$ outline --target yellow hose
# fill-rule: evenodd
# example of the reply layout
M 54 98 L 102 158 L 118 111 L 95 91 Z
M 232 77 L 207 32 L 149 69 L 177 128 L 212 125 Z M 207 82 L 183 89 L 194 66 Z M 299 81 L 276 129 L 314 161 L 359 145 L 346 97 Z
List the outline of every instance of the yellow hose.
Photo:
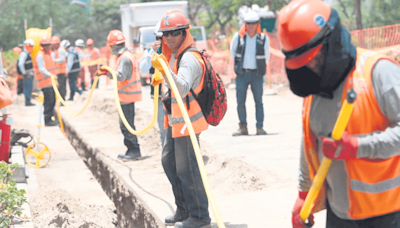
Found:
M 56 98 L 59 99 L 62 104 L 66 107 L 69 114 L 73 116 L 77 116 L 81 114 L 86 108 L 90 102 L 93 92 L 98 82 L 99 78 L 100 77 L 96 76 L 92 85 L 92 87 L 90 91 L 89 97 L 86 103 L 80 111 L 76 113 L 72 112 L 72 111 L 70 108 L 70 107 L 61 96 L 61 95 L 58 89 L 56 80 L 56 76 L 52 75 L 51 74 L 51 79 L 53 88 L 56 94 Z
M 119 99 L 118 94 L 117 77 L 115 74 L 114 70 L 108 66 L 102 66 L 101 69 L 104 69 L 110 72 L 113 78 L 112 82 L 114 90 L 114 94 L 115 102 L 120 117 L 123 123 L 130 133 L 134 134 L 135 135 L 139 135 L 144 133 L 150 129 L 155 123 L 157 118 L 158 108 L 158 99 L 156 99 L 159 95 L 159 88 L 158 90 L 159 85 L 155 86 L 154 91 L 154 98 L 155 96 L 154 103 L 154 113 L 153 118 L 150 124 L 142 130 L 138 131 L 132 128 L 126 119 L 125 115 L 123 113 Z
M 219 228 L 225 228 L 225 226 L 222 219 L 214 197 L 204 165 L 204 163 L 200 149 L 193 127 L 186 109 L 180 96 L 179 92 L 173 79 L 170 73 L 169 67 L 165 61 L 157 55 L 157 60 L 161 65 L 165 72 L 170 86 L 176 97 L 177 102 L 183 116 L 186 125 L 189 132 L 190 136 L 194 149 L 201 176 L 206 193 L 213 213 L 216 220 Z M 153 90 L 158 92 L 158 89 Z
M 309 217 L 314 206 L 319 193 L 326 176 L 331 164 L 332 160 L 324 157 L 318 170 L 311 187 L 300 212 L 300 218 L 305 222 Z M 354 107 L 354 101 L 356 97 L 356 94 L 352 88 L 347 92 L 347 97 L 344 101 L 332 132 L 332 138 L 336 141 L 340 140 L 349 120 Z

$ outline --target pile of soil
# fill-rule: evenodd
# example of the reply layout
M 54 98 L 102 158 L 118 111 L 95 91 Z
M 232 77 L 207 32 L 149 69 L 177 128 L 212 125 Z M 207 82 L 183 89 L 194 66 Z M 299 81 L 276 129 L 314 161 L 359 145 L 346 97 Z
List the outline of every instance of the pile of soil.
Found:
M 41 228 L 45 227 L 54 228 L 106 228 L 117 227 L 117 215 L 114 213 L 112 208 L 108 208 L 96 205 L 88 205 L 84 204 L 78 200 L 71 197 L 65 190 L 58 189 L 56 190 L 40 192 L 31 198 L 30 203 L 31 210 L 34 226 L 36 228 Z

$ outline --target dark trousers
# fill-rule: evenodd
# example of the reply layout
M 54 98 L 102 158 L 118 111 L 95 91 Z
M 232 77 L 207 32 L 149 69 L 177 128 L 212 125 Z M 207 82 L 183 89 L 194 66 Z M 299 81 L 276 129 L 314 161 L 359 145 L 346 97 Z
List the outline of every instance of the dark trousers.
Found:
M 24 75 L 23 78 L 23 91 L 25 98 L 25 102 L 26 104 L 30 103 L 32 91 L 32 87 L 33 77 L 31 76 Z
M 74 100 L 73 99 L 75 92 L 79 92 L 77 93 L 81 94 L 81 92 L 78 88 L 77 85 L 77 78 L 79 74 L 79 72 L 71 72 L 73 73 L 68 73 L 68 79 L 70 90 L 70 100 Z
M 172 131 L 170 126 L 169 126 L 166 133 L 166 139 L 162 154 L 162 164 L 165 172 L 171 184 L 175 199 L 175 202 L 179 210 L 189 212 L 189 217 L 201 219 L 209 219 L 208 204 L 208 200 L 205 191 L 196 159 L 194 149 L 189 136 L 176 138 L 172 138 Z M 197 139 L 199 139 L 199 135 L 197 135 Z
M 23 79 L 17 79 L 17 95 L 24 93 L 23 92 Z
M 61 96 L 63 100 L 65 100 L 66 90 L 66 75 L 64 74 L 57 74 L 58 86 L 59 91 Z
M 128 149 L 128 152 L 131 153 L 137 154 L 141 154 L 137 136 L 129 132 L 129 131 L 125 126 L 122 121 L 119 117 L 119 122 L 121 131 L 124 136 L 124 143 Z M 124 114 L 129 124 L 132 128 L 136 130 L 134 125 L 135 109 L 135 103 L 131 103 L 127 104 L 121 104 L 121 107 Z
M 51 118 L 53 115 L 56 99 L 55 97 L 55 93 L 53 87 L 45 87 L 47 88 L 42 88 L 42 89 L 44 96 L 44 104 L 43 102 L 44 109 L 44 113 L 43 111 L 45 123 L 47 123 L 51 121 Z
M 396 212 L 380 216 L 370 218 L 361 220 L 348 220 L 342 219 L 338 217 L 334 214 L 329 206 L 329 203 L 327 203 L 327 215 L 326 228 L 400 228 L 400 212 Z
M 246 103 L 247 90 L 249 85 L 251 86 L 251 89 L 255 103 L 256 115 L 256 127 L 263 127 L 264 115 L 263 104 L 262 100 L 263 90 L 263 77 L 258 76 L 256 71 L 249 71 L 251 72 L 246 72 L 241 76 L 236 76 L 236 90 L 237 106 L 237 110 L 240 122 L 243 126 L 247 127 L 247 120 L 246 107 L 245 103 Z

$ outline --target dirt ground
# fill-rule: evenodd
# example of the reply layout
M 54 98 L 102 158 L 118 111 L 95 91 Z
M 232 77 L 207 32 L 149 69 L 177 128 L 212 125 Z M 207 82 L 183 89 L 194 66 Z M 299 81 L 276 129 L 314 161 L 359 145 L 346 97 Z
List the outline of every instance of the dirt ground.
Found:
M 268 136 L 255 136 L 254 103 L 251 92 L 248 93 L 247 108 L 250 137 L 231 137 L 232 132 L 237 129 L 237 121 L 235 90 L 228 90 L 228 111 L 225 118 L 218 127 L 212 127 L 200 136 L 201 149 L 212 188 L 220 211 L 226 227 L 232 228 L 291 227 L 291 212 L 297 193 L 297 182 L 300 140 L 301 134 L 301 100 L 282 88 L 278 96 L 264 96 L 265 126 Z M 43 140 L 52 149 L 53 155 L 51 162 L 45 168 L 31 171 L 36 177 L 36 181 L 29 178 L 31 208 L 34 217 L 35 227 L 116 227 L 112 224 L 116 216 L 112 212 L 113 204 L 104 194 L 98 184 L 77 154 L 64 154 L 65 151 L 74 152 L 58 128 L 43 128 Z M 118 154 L 126 151 L 118 123 L 118 115 L 114 102 L 113 94 L 110 88 L 100 87 L 95 93 L 87 109 L 79 117 L 73 117 L 68 114 L 65 106 L 60 109 L 66 121 L 71 122 L 78 132 L 94 147 L 98 148 L 101 153 L 108 158 L 111 165 L 131 188 L 138 194 L 162 221 L 166 215 L 173 213 L 175 207 L 171 187 L 161 166 L 161 147 L 157 124 L 146 133 L 138 137 L 144 160 L 132 162 L 121 162 L 116 158 Z M 15 127 L 28 127 L 34 132 L 37 119 L 37 106 L 28 108 L 21 105 L 23 100 L 21 96 L 11 110 L 15 118 Z M 153 108 L 149 93 L 149 86 L 144 86 L 143 91 L 143 102 L 137 103 L 135 122 L 136 128 L 141 129 L 149 123 Z M 74 102 L 67 102 L 76 113 L 84 104 L 88 96 L 88 91 L 81 96 L 77 96 Z M 325 216 L 323 212 L 316 215 L 316 228 L 324 227 Z M 218 226 L 210 209 L 213 228 Z M 80 164 L 78 169 L 76 164 Z
M 40 169 L 36 169 L 28 167 L 29 171 L 27 194 L 34 228 L 56 228 L 60 227 L 65 228 L 101 228 L 116 227 L 117 217 L 114 211 L 114 205 L 108 198 L 82 160 L 76 153 L 69 142 L 61 132 L 58 127 L 44 127 L 41 131 L 41 141 L 45 143 L 51 151 L 52 157 L 48 165 Z M 37 137 L 36 125 L 38 120 L 38 106 L 30 107 L 23 106 L 25 100 L 21 95 L 14 98 L 14 104 L 6 110 L 10 113 L 14 120 L 13 128 L 18 129 L 27 129 Z

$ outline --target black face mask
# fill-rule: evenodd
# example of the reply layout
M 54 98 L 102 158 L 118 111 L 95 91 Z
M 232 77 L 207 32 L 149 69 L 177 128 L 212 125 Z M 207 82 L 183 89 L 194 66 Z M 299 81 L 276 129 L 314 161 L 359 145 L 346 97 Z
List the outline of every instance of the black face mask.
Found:
M 313 47 L 323 44 L 324 61 L 322 67 L 321 76 L 319 76 L 307 67 L 305 66 L 298 69 L 286 69 L 292 92 L 297 95 L 303 97 L 313 94 L 317 94 L 324 97 L 329 98 L 333 98 L 333 92 L 344 80 L 355 65 L 356 53 L 356 49 L 351 43 L 351 38 L 349 32 L 341 25 L 340 20 L 336 11 L 332 9 L 330 17 L 324 30 L 322 30 L 324 37 L 318 41 L 319 45 L 313 44 L 307 44 L 308 46 Z M 307 51 L 303 49 L 303 54 Z

